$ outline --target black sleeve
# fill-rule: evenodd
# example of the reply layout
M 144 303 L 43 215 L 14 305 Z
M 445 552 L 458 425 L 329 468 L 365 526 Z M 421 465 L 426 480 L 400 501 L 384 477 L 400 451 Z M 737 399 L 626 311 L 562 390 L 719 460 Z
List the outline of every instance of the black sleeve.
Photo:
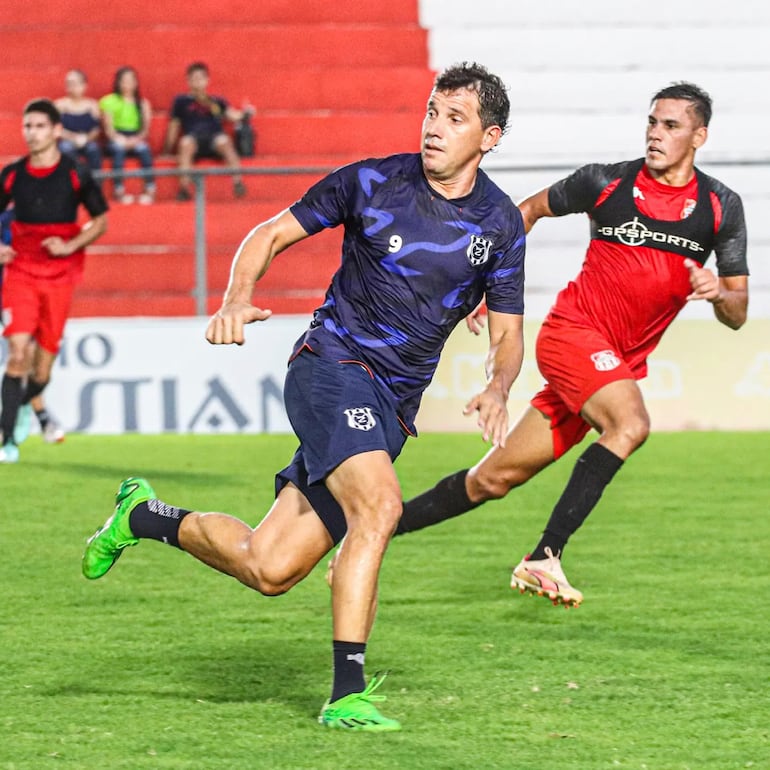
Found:
M 170 112 L 172 119 L 177 119 L 181 121 L 184 116 L 184 96 L 175 96 Z
M 79 198 L 92 217 L 98 216 L 107 212 L 109 207 L 106 200 L 100 185 L 96 181 L 92 175 L 90 169 L 83 164 L 77 163 L 77 172 L 80 183 Z
M 569 176 L 555 183 L 549 188 L 548 195 L 549 207 L 555 216 L 561 216 L 572 213 L 588 212 L 593 209 L 597 199 L 608 184 L 622 176 L 630 162 L 625 162 L 616 164 L 592 164 L 584 166 L 578 169 Z
M 712 189 L 719 199 L 722 210 L 722 216 L 720 226 L 717 232 L 714 248 L 716 259 L 718 274 L 722 277 L 749 275 L 747 260 L 747 236 L 743 206 L 740 196 L 716 180 L 712 179 Z

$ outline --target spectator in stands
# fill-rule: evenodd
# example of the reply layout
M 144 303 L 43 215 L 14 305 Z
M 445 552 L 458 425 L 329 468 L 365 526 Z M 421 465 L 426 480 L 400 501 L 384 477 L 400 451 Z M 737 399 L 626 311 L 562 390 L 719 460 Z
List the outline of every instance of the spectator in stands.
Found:
M 65 96 L 56 100 L 55 104 L 61 115 L 62 123 L 61 138 L 59 142 L 60 151 L 77 158 L 82 157 L 87 163 L 91 170 L 100 170 L 102 163 L 102 156 L 99 140 L 101 130 L 99 105 L 95 99 L 86 96 L 88 82 L 85 74 L 81 70 L 73 69 L 65 75 Z
M 208 95 L 209 73 L 207 65 L 202 62 L 194 62 L 188 66 L 186 73 L 190 93 L 177 96 L 173 102 L 164 151 L 171 154 L 177 144 L 177 156 L 179 168 L 184 171 L 191 169 L 195 159 L 201 157 L 214 157 L 223 159 L 228 168 L 236 170 L 240 167 L 240 162 L 231 137 L 224 131 L 224 121 L 238 122 L 253 110 L 247 106 L 242 110 L 234 108 L 222 97 Z M 180 185 L 177 200 L 189 200 L 191 196 L 191 178 L 185 175 L 180 178 Z M 246 189 L 239 174 L 233 174 L 234 195 L 239 198 L 245 196 Z
M 104 129 L 107 139 L 107 153 L 113 157 L 113 170 L 118 172 L 123 170 L 126 157 L 131 155 L 137 157 L 143 169 L 148 170 L 154 165 L 148 138 L 152 115 L 150 102 L 141 96 L 138 77 L 134 68 L 126 66 L 117 70 L 114 80 L 112 93 L 105 96 L 98 102 L 102 112 Z M 155 180 L 151 175 L 144 178 L 144 192 L 138 197 L 138 202 L 145 205 L 153 202 L 155 195 Z M 126 193 L 122 176 L 117 176 L 114 180 L 114 194 L 116 199 L 123 203 L 128 204 L 134 202 L 134 197 Z

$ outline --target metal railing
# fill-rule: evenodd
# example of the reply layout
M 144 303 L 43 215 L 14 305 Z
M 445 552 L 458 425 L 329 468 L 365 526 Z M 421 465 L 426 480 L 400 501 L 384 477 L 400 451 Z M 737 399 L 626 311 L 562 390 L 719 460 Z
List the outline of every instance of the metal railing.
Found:
M 333 169 L 328 166 L 297 166 L 285 167 L 243 167 L 238 169 L 222 168 L 196 168 L 183 172 L 176 168 L 133 169 L 120 171 L 102 170 L 94 172 L 94 177 L 99 180 L 104 180 L 136 178 L 144 179 L 148 177 L 159 178 L 189 176 L 193 186 L 194 216 L 194 247 L 195 287 L 193 291 L 195 301 L 196 315 L 206 315 L 208 291 L 206 225 L 206 178 L 218 176 L 252 176 L 314 174 L 325 174 Z

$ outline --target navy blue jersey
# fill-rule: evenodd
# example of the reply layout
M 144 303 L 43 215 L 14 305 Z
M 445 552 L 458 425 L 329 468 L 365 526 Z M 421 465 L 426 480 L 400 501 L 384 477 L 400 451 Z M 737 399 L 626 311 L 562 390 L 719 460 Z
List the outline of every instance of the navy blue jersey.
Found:
M 444 343 L 453 329 L 485 296 L 490 311 L 523 314 L 525 235 L 521 215 L 510 199 L 480 170 L 473 191 L 465 197 L 447 200 L 430 187 L 423 173 L 420 154 L 403 154 L 357 162 L 337 170 L 312 187 L 290 210 L 308 234 L 344 224 L 341 266 L 334 275 L 323 305 L 316 310 L 309 329 L 298 342 L 295 351 L 306 345 L 320 355 L 338 360 L 362 361 L 394 396 L 399 413 L 410 429 L 422 394 L 433 377 Z

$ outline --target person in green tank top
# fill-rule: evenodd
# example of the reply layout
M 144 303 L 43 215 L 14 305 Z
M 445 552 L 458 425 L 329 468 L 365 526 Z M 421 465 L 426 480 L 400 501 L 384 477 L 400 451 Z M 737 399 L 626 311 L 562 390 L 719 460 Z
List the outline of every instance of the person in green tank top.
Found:
M 138 77 L 134 68 L 126 66 L 117 70 L 114 80 L 112 92 L 101 98 L 99 102 L 107 144 L 107 154 L 113 158 L 113 171 L 118 172 L 124 169 L 126 156 L 136 156 L 144 170 L 152 169 L 153 160 L 148 138 L 152 114 L 150 102 L 141 96 Z M 151 175 L 144 178 L 144 191 L 138 198 L 138 203 L 149 204 L 155 200 L 155 180 Z M 118 175 L 114 180 L 114 194 L 116 199 L 125 204 L 132 203 L 135 197 L 127 194 L 122 176 Z

